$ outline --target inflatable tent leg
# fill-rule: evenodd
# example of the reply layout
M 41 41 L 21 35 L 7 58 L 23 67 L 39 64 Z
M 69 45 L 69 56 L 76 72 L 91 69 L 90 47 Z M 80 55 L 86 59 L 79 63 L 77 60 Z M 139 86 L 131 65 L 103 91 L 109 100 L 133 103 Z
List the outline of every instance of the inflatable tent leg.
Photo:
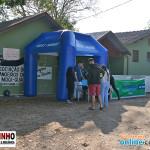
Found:
M 24 64 L 24 95 L 29 96 L 36 96 L 37 92 L 37 55 L 35 54 L 30 54 L 28 50 L 26 50 L 24 56 L 24 61 L 25 59 Z
M 57 89 L 57 93 L 56 97 L 58 100 L 65 101 L 67 100 L 67 96 L 66 79 L 66 73 L 69 66 L 72 66 L 73 67 L 75 63 L 76 52 L 75 49 L 75 36 L 73 32 L 71 31 L 66 31 L 62 33 L 61 38 L 61 47 L 59 63 L 59 71 L 58 80 Z

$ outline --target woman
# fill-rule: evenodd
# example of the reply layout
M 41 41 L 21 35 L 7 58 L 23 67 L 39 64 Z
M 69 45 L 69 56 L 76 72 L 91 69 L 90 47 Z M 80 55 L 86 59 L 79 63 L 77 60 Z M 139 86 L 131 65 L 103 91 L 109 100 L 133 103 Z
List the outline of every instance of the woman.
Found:
M 102 101 L 102 105 L 107 107 L 108 105 L 108 93 L 110 81 L 110 76 L 109 71 L 106 67 L 106 66 L 103 65 L 102 68 L 105 72 L 105 73 L 102 79 L 101 80 L 101 93 Z
M 73 72 L 73 67 L 70 66 L 70 68 L 69 66 L 66 74 L 67 82 L 68 95 L 68 99 L 67 102 L 69 103 L 73 103 L 71 101 L 72 96 L 73 98 L 74 86 L 75 76 Z

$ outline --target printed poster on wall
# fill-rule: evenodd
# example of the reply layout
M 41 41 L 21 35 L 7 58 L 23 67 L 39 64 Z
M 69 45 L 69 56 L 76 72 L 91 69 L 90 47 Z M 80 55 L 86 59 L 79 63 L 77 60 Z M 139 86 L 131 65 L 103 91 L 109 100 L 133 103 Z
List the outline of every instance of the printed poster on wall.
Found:
M 52 67 L 46 67 L 38 66 L 37 71 L 37 79 L 51 80 L 52 80 Z
M 24 81 L 24 65 L 19 65 L 21 66 L 0 66 L 0 83 L 2 83 L 2 86 L 19 86 L 19 83 L 23 83 Z M 48 67 L 38 66 L 37 73 L 37 79 L 48 80 L 52 80 L 52 67 Z
M 20 50 L 19 49 L 9 48 L 3 48 L 3 59 L 6 60 L 19 60 L 20 58 Z
M 21 84 L 24 80 L 24 65 L 19 65 L 21 66 L 0 66 L 0 82 L 1 82 L 3 86 L 12 86 L 16 85 L 15 86 L 19 85 L 20 82 Z

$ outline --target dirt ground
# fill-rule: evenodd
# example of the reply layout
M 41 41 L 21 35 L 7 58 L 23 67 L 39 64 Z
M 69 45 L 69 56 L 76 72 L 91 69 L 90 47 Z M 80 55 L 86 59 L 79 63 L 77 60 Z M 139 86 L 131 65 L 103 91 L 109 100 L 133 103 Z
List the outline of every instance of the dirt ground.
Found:
M 150 145 L 146 147 L 146 145 L 142 146 L 130 145 L 132 146 L 121 145 L 120 142 L 122 140 L 128 140 L 128 138 L 120 138 L 120 135 L 142 135 L 146 138 L 140 140 L 150 140 L 150 93 L 145 97 L 135 98 L 116 100 L 109 100 L 109 107 L 99 110 L 98 103 L 97 101 L 95 110 L 87 110 L 91 103 L 86 102 L 88 101 L 75 102 L 72 104 L 67 104 L 66 102 L 62 102 L 58 101 L 51 97 L 22 98 L 13 99 L 9 98 L 9 100 L 0 100 L 0 131 L 16 131 L 17 135 L 16 144 L 16 148 L 0 148 L 0 150 L 8 149 L 7 150 L 13 149 L 22 150 L 139 150 L 148 149 Z

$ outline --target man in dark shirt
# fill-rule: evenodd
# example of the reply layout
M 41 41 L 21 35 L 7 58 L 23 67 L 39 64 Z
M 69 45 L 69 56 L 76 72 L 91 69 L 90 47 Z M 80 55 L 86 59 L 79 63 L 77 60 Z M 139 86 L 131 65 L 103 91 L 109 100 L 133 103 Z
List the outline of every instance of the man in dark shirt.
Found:
M 84 63 L 82 62 L 84 61 L 79 61 L 77 65 L 74 67 L 75 79 L 76 79 L 74 89 L 74 99 L 78 98 L 77 97 L 77 91 L 76 93 L 78 87 L 78 91 L 79 99 L 81 97 L 82 85 L 82 68 Z
M 100 108 L 101 110 L 103 106 L 102 105 L 102 100 L 100 92 L 100 77 L 102 73 L 104 76 L 104 71 L 98 66 L 99 65 L 94 63 L 94 59 L 93 58 L 89 58 L 89 62 L 90 66 L 88 71 L 88 75 L 87 77 L 88 81 L 89 95 L 90 96 L 92 96 L 92 106 L 88 109 L 93 110 L 94 110 L 95 100 L 95 93 L 98 97 L 98 99 L 100 103 Z

